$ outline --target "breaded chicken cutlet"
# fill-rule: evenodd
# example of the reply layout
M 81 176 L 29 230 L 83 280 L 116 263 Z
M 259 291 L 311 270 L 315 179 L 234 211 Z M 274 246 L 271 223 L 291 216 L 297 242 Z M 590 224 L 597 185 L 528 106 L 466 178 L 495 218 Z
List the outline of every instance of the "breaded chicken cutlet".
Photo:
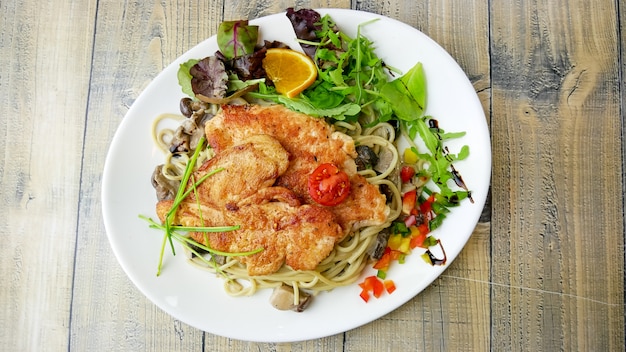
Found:
M 236 258 L 246 265 L 249 275 L 266 275 L 275 272 L 285 263 L 295 270 L 313 270 L 347 234 L 362 227 L 383 224 L 390 211 L 385 198 L 376 186 L 371 184 L 356 172 L 354 141 L 351 137 L 336 131 L 323 120 L 289 110 L 281 106 L 225 105 L 218 114 L 205 124 L 206 142 L 215 150 L 215 157 L 204 163 L 194 174 L 194 180 L 217 168 L 225 169 L 210 177 L 197 187 L 197 199 L 193 192 L 184 200 L 177 211 L 174 223 L 189 226 L 210 226 L 241 225 L 239 230 L 221 233 L 191 233 L 194 239 L 215 249 L 227 252 L 243 252 L 263 248 L 260 253 Z M 332 163 L 348 174 L 351 186 L 349 197 L 336 206 L 328 207 L 317 204 L 308 193 L 308 178 L 314 170 L 323 163 Z M 157 204 L 157 212 L 162 221 L 172 205 L 172 201 L 162 201 Z

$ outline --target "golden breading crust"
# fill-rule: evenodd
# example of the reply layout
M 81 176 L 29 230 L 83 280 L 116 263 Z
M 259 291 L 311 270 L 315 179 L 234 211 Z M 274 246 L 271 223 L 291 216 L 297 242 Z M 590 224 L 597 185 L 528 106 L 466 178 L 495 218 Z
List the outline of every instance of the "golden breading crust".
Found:
M 251 105 L 228 105 L 222 107 L 221 112 L 205 124 L 205 132 L 208 143 L 218 152 L 238 143 L 252 135 L 261 134 L 272 136 L 283 146 L 290 156 L 289 168 L 276 180 L 276 185 L 293 190 L 303 203 L 317 205 L 311 198 L 308 192 L 308 177 L 321 163 L 333 163 L 350 175 L 351 189 L 349 198 L 340 204 L 329 208 L 335 215 L 345 234 L 360 227 L 383 224 L 390 211 L 386 204 L 386 200 L 377 187 L 369 183 L 361 176 L 356 173 L 356 165 L 354 159 L 356 155 L 354 142 L 351 137 L 336 131 L 323 120 L 292 111 L 280 105 L 267 106 Z
M 344 235 L 332 212 L 321 207 L 302 204 L 294 192 L 286 188 L 273 186 L 277 178 L 287 169 L 289 153 L 273 138 L 266 135 L 254 135 L 239 144 L 223 149 L 212 159 L 203 164 L 192 176 L 196 180 L 209 172 L 221 167 L 225 169 L 209 177 L 180 204 L 172 223 L 187 226 L 210 226 L 241 225 L 240 230 L 220 233 L 191 233 L 194 239 L 215 249 L 227 252 L 243 252 L 263 248 L 259 254 L 237 258 L 247 266 L 249 275 L 266 275 L 275 272 L 285 263 L 295 270 L 313 270 L 333 249 L 335 245 Z M 157 204 L 157 214 L 163 223 L 173 201 L 162 201 Z M 191 180 L 187 187 L 192 185 Z

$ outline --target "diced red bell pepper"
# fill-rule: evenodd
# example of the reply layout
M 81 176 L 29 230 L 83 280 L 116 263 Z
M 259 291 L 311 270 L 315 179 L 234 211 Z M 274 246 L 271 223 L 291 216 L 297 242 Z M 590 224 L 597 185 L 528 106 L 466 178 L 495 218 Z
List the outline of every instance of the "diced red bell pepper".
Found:
M 363 289 L 360 294 L 360 297 L 367 303 L 369 300 L 370 296 L 368 291 Z
M 412 229 L 412 235 L 411 239 L 410 248 L 413 249 L 417 247 L 426 248 L 428 248 L 428 246 L 424 246 L 424 243 L 430 231 L 427 223 L 424 223 L 417 227 Z
M 379 298 L 382 294 L 384 291 L 384 287 L 383 282 L 378 279 L 378 278 L 374 276 L 375 279 L 373 283 L 373 293 L 376 298 Z
M 415 169 L 412 167 L 406 165 L 402 167 L 400 172 L 400 176 L 402 183 L 408 183 L 412 178 L 415 174 Z
M 398 260 L 402 255 L 404 253 L 398 250 L 392 250 L 390 253 L 391 259 L 393 261 L 395 261 Z
M 410 248 L 413 249 L 417 247 L 422 247 L 427 237 L 427 233 L 425 233 L 419 232 L 419 233 L 412 237 L 411 239 Z
M 370 290 L 373 293 L 374 297 L 378 298 L 381 296 L 385 289 L 383 282 L 375 276 L 369 276 L 364 279 L 364 281 L 358 285 L 363 289 L 360 295 L 362 299 L 366 302 L 369 300 L 369 294 Z
M 425 215 L 427 219 L 428 220 L 432 220 L 433 216 L 432 215 L 432 203 L 434 202 L 435 198 L 434 194 L 431 194 L 428 199 L 419 205 L 420 213 Z
M 374 264 L 373 268 L 379 270 L 386 270 L 389 266 L 391 263 L 391 251 L 386 250 L 390 247 L 387 247 L 382 257 Z
M 376 277 L 374 276 L 369 276 L 365 278 L 364 281 L 359 284 L 360 287 L 364 290 L 369 291 L 373 290 L 373 282 L 375 281 Z
M 414 210 L 416 203 L 417 193 L 415 189 L 412 190 L 407 192 L 403 195 L 402 204 L 402 211 L 405 215 L 409 215 L 411 212 L 413 208 Z
M 385 280 L 383 283 L 386 291 L 389 294 L 393 293 L 396 289 L 396 288 L 395 284 L 393 280 Z

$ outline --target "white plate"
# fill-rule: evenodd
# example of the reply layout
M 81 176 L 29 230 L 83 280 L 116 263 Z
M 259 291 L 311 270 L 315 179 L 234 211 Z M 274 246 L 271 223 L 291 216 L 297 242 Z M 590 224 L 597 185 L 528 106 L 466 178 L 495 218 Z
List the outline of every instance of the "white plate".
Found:
M 319 13 L 329 13 L 342 30 L 354 37 L 358 24 L 373 18 L 381 19 L 362 28 L 362 33 L 374 42 L 378 54 L 390 65 L 406 71 L 418 61 L 423 62 L 428 84 L 427 113 L 438 119 L 441 127 L 449 131 L 466 131 L 467 135 L 449 146 L 456 153 L 462 144 L 470 145 L 470 158 L 455 164 L 472 191 L 475 204 L 465 201 L 451 213 L 434 235 L 444 243 L 448 259 L 447 266 L 430 267 L 420 258 L 419 251 L 414 252 L 403 265 L 394 265 L 387 276 L 396 282 L 397 290 L 392 294 L 364 303 L 359 296 L 360 289 L 357 284 L 320 294 L 305 312 L 277 311 L 268 304 L 269 290 L 262 291 L 251 297 L 233 298 L 224 293 L 222 280 L 188 265 L 180 248 L 175 258 L 167 249 L 161 276 L 155 276 L 162 238 L 162 232 L 149 229 L 146 222 L 138 218 L 139 213 L 155 218 L 155 194 L 149 180 L 155 166 L 163 162 L 163 154 L 153 146 L 150 134 L 152 120 L 162 112 L 178 113 L 179 100 L 184 96 L 177 83 L 178 65 L 192 58 L 203 58 L 217 51 L 216 37 L 209 38 L 180 57 L 156 77 L 130 108 L 113 138 L 104 168 L 102 194 L 104 222 L 111 246 L 121 266 L 139 290 L 160 308 L 182 322 L 211 333 L 235 339 L 263 342 L 278 342 L 297 341 L 325 337 L 352 329 L 377 319 L 402 305 L 419 293 L 438 277 L 459 253 L 469 238 L 480 216 L 488 191 L 491 168 L 490 138 L 483 110 L 472 85 L 455 61 L 435 42 L 419 31 L 398 21 L 374 14 L 350 10 L 324 9 Z M 294 48 L 299 48 L 288 18 L 283 13 L 252 20 L 252 24 L 259 24 L 262 38 L 282 41 Z

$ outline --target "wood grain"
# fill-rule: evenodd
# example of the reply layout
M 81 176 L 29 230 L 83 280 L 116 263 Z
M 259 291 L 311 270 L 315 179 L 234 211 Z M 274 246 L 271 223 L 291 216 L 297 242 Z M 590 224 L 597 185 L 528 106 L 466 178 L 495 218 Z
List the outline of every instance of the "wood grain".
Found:
M 82 183 L 75 277 L 76 284 L 74 288 L 70 348 L 79 351 L 107 350 L 132 351 L 161 349 L 170 351 L 201 349 L 203 332 L 193 329 L 164 313 L 142 295 L 128 279 L 113 256 L 101 221 L 93 221 L 101 218 L 100 194 L 102 169 L 109 144 L 122 118 L 146 85 L 167 65 L 181 54 L 207 37 L 211 27 L 221 22 L 221 7 L 217 4 L 193 7 L 184 1 L 151 3 L 133 2 L 129 3 L 99 2 L 94 49 L 94 58 L 85 136 L 86 140 Z
M 92 3 L 86 2 L 72 6 L 68 4 L 36 3 L 20 4 L 3 2 L 0 14 L 0 94 L 3 98 L 0 103 L 0 146 L 3 152 L 0 156 L 1 199 L 0 210 L 5 223 L 0 228 L 3 244 L 0 248 L 0 294 L 2 306 L 0 317 L 0 347 L 16 350 L 36 350 L 45 345 L 52 350 L 61 350 L 67 347 L 73 271 L 84 123 L 82 119 L 87 103 L 94 8 Z M 62 23 L 56 18 L 66 18 Z
M 493 348 L 500 350 L 617 350 L 624 345 L 623 279 L 624 275 L 624 236 L 623 218 L 621 154 L 621 132 L 619 84 L 618 46 L 615 2 L 557 1 L 542 3 L 520 1 L 514 4 L 492 3 L 492 54 L 493 110 L 494 148 L 493 196 L 493 257 L 492 261 L 493 297 Z
M 459 351 L 623 351 L 625 346 L 624 263 L 625 234 L 624 195 L 626 188 L 624 126 L 626 119 L 626 6 L 613 0 L 489 1 L 468 2 L 461 0 L 414 1 L 328 0 L 290 2 L 223 0 L 202 3 L 185 0 L 36 2 L 32 0 L 0 1 L 0 149 L 0 211 L 6 221 L 0 232 L 4 242 L 0 249 L 0 350 L 153 351 Z M 285 10 L 288 6 L 351 8 L 390 16 L 423 31 L 450 53 L 468 76 L 480 98 L 492 133 L 493 161 L 491 196 L 473 235 L 461 254 L 433 284 L 405 305 L 378 320 L 344 333 L 316 340 L 290 343 L 254 343 L 229 339 L 199 331 L 162 312 L 133 286 L 114 258 L 101 219 L 101 176 L 108 146 L 125 113 L 146 86 L 168 63 L 214 33 L 222 20 L 259 17 Z

